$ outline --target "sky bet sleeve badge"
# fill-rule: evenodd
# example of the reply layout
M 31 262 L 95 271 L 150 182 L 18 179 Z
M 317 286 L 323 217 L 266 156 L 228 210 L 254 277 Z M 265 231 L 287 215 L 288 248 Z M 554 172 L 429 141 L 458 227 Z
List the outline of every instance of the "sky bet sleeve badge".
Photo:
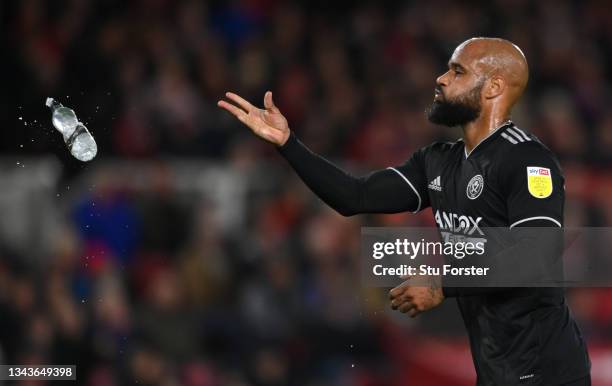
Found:
M 535 197 L 540 199 L 549 197 L 552 193 L 553 189 L 552 179 L 550 169 L 534 166 L 528 166 L 527 171 L 528 189 L 530 194 Z

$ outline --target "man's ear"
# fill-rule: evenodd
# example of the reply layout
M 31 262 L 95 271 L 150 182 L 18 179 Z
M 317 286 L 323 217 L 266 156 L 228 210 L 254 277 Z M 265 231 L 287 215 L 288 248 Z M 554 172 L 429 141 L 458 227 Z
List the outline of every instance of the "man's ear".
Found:
M 502 94 L 506 87 L 506 83 L 503 77 L 498 75 L 494 75 L 488 79 L 484 89 L 483 94 L 485 98 L 490 99 L 494 98 Z

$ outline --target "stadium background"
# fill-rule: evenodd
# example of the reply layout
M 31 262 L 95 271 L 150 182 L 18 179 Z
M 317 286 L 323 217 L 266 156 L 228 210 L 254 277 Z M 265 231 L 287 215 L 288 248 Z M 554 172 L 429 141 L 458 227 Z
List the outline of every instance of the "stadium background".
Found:
M 464 332 L 454 300 L 414 320 L 389 310 L 385 291 L 360 285 L 359 230 L 361 225 L 433 225 L 430 209 L 418 215 L 381 215 L 344 218 L 324 207 L 302 184 L 272 147 L 258 140 L 214 103 L 229 89 L 259 104 L 268 88 L 293 129 L 308 146 L 357 173 L 400 163 L 418 148 L 440 138 L 456 139 L 461 133 L 428 125 L 422 111 L 432 101 L 434 82 L 456 45 L 470 36 L 501 36 L 516 42 L 525 52 L 532 70 L 528 91 L 512 117 L 518 125 L 536 133 L 560 157 L 567 179 L 566 226 L 605 226 L 612 223 L 612 113 L 609 108 L 612 90 L 612 8 L 604 1 L 530 1 L 358 3 L 288 2 L 269 0 L 217 1 L 53 1 L 27 0 L 0 3 L 2 57 L 0 197 L 0 352 L 2 364 L 78 364 L 78 384 L 96 386 L 135 384 L 167 386 L 260 385 L 473 385 L 474 375 Z M 608 289 L 572 289 L 567 296 L 590 346 L 594 386 L 612 385 L 612 292 Z M 98 141 L 99 155 L 86 165 L 70 158 L 43 102 L 50 95 L 76 111 Z

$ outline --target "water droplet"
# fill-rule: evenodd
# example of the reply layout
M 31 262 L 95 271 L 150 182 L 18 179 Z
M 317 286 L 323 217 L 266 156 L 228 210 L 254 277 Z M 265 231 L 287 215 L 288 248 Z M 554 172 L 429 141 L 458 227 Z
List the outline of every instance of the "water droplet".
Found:
M 355 364 L 351 364 L 351 367 L 354 368 L 355 366 Z

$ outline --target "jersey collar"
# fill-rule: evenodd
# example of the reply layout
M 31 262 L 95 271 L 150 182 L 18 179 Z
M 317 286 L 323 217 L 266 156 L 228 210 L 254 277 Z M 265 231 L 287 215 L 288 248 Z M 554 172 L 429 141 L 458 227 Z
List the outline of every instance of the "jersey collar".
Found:
M 476 149 L 479 146 L 491 138 L 503 128 L 509 127 L 513 125 L 513 122 L 510 120 L 506 120 L 506 121 L 492 131 L 484 138 L 468 153 L 465 147 L 465 141 L 464 144 L 464 154 L 466 160 Z

